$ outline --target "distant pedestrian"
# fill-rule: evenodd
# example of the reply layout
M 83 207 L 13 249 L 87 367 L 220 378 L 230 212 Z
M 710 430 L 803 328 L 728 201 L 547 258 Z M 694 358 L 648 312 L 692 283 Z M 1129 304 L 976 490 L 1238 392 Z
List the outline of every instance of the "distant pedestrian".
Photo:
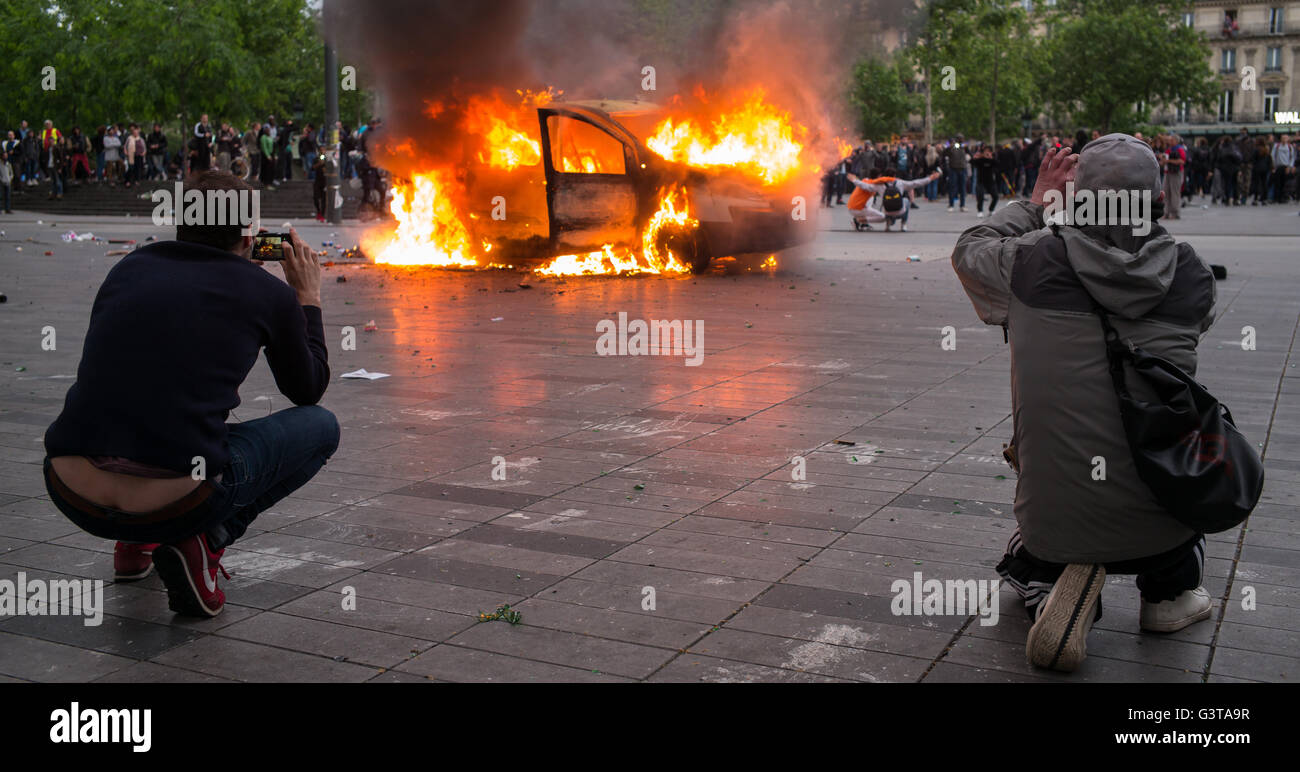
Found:
M 152 131 L 146 139 L 146 148 L 151 169 L 150 176 L 167 180 L 166 160 L 168 140 L 160 124 L 154 122 Z
M 1165 195 L 1165 219 L 1180 219 L 1181 193 L 1184 177 L 1184 170 L 1187 160 L 1186 148 L 1178 134 L 1171 134 L 1167 141 L 1168 146 L 1160 157 L 1164 168 L 1163 191 Z
M 122 142 L 116 126 L 110 124 L 103 140 L 105 159 L 106 177 L 113 186 L 123 175 L 122 150 Z

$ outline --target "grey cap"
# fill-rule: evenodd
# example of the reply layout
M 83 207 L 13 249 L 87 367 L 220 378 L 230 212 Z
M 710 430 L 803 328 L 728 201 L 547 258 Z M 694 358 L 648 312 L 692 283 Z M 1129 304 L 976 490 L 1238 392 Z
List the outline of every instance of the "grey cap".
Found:
M 1112 133 L 1088 142 L 1080 156 L 1075 179 L 1075 190 L 1160 190 L 1160 168 L 1154 153 L 1145 142 L 1130 135 L 1119 133 Z

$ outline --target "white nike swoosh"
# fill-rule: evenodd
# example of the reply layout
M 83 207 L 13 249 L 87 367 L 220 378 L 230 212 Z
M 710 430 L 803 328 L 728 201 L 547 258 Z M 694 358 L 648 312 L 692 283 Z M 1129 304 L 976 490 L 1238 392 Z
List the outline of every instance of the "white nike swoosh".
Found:
M 209 593 L 215 593 L 217 588 L 216 583 L 215 576 L 212 576 L 208 566 L 207 550 L 200 542 L 200 551 L 202 559 L 202 578 L 204 585 Z

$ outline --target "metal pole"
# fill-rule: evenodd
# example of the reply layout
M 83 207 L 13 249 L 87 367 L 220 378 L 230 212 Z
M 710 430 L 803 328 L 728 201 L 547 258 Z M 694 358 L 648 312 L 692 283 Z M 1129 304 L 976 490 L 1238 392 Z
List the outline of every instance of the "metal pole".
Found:
M 322 14 L 325 23 L 326 37 L 324 53 L 326 120 L 329 132 L 329 142 L 331 149 L 325 164 L 326 184 L 326 220 L 333 224 L 341 224 L 343 213 L 338 154 L 341 150 L 338 126 L 339 117 L 338 96 L 338 68 L 335 50 L 329 37 L 329 26 L 332 18 L 326 14 L 323 7 Z

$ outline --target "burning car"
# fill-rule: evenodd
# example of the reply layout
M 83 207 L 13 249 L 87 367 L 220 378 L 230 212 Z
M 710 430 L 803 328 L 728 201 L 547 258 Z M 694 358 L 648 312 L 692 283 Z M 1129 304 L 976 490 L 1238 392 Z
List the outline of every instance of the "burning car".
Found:
M 705 271 L 714 257 L 778 251 L 811 240 L 816 232 L 806 218 L 796 219 L 792 198 L 805 182 L 799 149 L 788 120 L 774 122 L 768 115 L 738 115 L 746 129 L 711 137 L 688 118 L 675 119 L 662 107 L 645 102 L 540 100 L 521 111 L 502 110 L 499 101 L 473 100 L 465 111 L 466 140 L 463 163 L 412 175 L 409 185 L 397 185 L 392 208 L 399 224 L 389 243 L 372 252 L 378 262 L 470 266 L 544 263 L 535 270 L 552 274 Z M 757 110 L 772 111 L 759 97 Z

